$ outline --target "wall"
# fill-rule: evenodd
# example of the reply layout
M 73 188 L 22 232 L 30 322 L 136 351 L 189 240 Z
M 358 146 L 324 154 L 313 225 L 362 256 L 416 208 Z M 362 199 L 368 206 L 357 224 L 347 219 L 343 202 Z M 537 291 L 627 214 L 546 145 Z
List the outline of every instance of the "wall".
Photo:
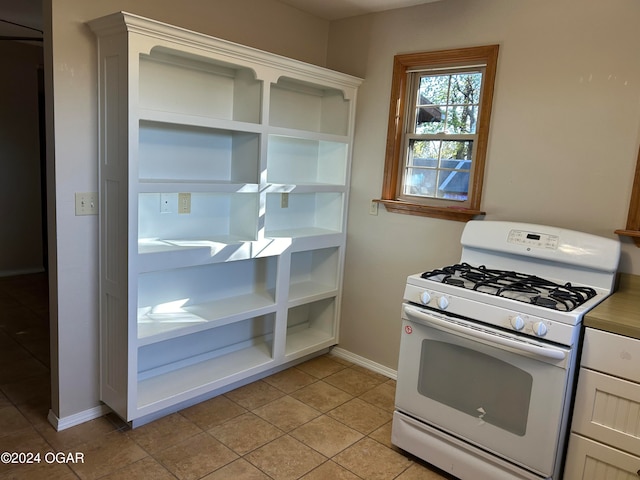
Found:
M 406 276 L 457 261 L 460 255 L 459 239 L 464 223 L 387 213 L 381 206 L 378 216 L 369 215 L 370 200 L 380 196 L 383 169 L 392 63 L 394 54 L 497 43 L 501 45 L 486 169 L 483 205 L 487 220 L 512 220 L 553 225 L 615 238 L 614 230 L 625 226 L 639 141 L 640 100 L 640 31 L 637 27 L 640 5 L 636 0 L 482 0 L 446 0 L 435 3 L 332 22 L 327 66 L 365 78 L 358 100 L 340 347 L 390 368 L 397 368 L 400 305 Z M 640 250 L 624 238 L 621 270 L 640 275 Z
M 94 192 L 98 190 L 97 175 L 97 63 L 95 38 L 84 22 L 120 10 L 137 14 L 316 64 L 325 64 L 329 23 L 272 0 L 183 0 L 179 6 L 171 0 L 107 0 L 96 2 L 81 0 L 49 0 L 44 2 L 45 17 L 48 127 L 54 141 L 48 144 L 48 174 L 52 195 L 49 199 L 49 223 L 51 260 L 52 374 L 52 411 L 60 420 L 78 415 L 99 405 L 98 382 L 98 224 L 96 216 L 74 216 L 74 192 Z
M 42 46 L 10 41 L 0 41 L 0 57 L 3 65 L 10 65 L 0 76 L 0 217 L 2 224 L 0 231 L 0 276 L 12 275 L 44 271 L 43 254 L 40 162 L 38 96 L 38 68 L 42 66 Z

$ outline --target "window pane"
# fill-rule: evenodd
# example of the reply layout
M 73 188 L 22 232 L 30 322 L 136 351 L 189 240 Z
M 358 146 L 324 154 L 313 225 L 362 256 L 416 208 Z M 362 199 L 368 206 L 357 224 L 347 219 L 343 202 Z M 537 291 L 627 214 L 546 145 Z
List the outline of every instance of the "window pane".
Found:
M 435 186 L 437 183 L 437 169 L 408 168 L 404 184 L 404 195 L 411 195 L 435 198 Z
M 447 133 L 452 134 L 475 134 L 479 108 L 480 92 L 482 80 L 482 73 L 478 72 L 471 73 L 428 75 L 421 75 L 417 92 L 414 133 L 425 134 Z
M 447 124 L 445 132 L 451 134 L 475 134 L 478 112 L 478 106 L 456 106 L 452 107 L 448 107 L 446 119 L 447 119 Z
M 474 73 L 468 73 L 452 75 L 451 78 L 450 99 L 449 104 L 460 104 L 464 105 L 469 104 L 479 104 L 480 88 L 481 86 L 482 74 L 478 72 Z
M 472 141 L 413 140 L 411 140 L 409 147 L 409 153 L 406 161 L 403 194 L 426 197 L 462 201 L 466 201 L 468 197 L 469 177 L 470 173 L 473 145 Z

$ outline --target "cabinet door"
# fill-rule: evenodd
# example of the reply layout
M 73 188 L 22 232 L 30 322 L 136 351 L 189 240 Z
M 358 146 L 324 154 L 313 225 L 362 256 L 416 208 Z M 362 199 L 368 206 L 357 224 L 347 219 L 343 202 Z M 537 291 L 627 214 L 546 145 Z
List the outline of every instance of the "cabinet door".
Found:
M 567 480 L 637 480 L 640 475 L 640 458 L 634 456 L 575 434 L 571 434 L 566 464 L 563 478 Z
M 625 451 L 636 453 L 640 452 L 640 385 L 587 369 L 583 368 L 580 371 L 572 429 L 573 431 L 598 440 Z

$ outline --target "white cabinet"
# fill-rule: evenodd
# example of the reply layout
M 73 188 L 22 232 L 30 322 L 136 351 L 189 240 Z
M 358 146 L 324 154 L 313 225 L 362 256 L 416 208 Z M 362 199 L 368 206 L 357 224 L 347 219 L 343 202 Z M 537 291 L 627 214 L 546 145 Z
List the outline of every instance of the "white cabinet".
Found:
M 640 475 L 640 371 L 638 367 L 640 356 L 640 340 L 587 327 L 576 395 L 575 406 L 564 478 L 568 480 L 637 480 Z
M 98 39 L 100 136 L 100 212 L 101 400 L 134 426 L 321 352 L 337 343 L 346 232 L 346 217 L 356 94 L 361 79 L 121 12 L 89 22 Z

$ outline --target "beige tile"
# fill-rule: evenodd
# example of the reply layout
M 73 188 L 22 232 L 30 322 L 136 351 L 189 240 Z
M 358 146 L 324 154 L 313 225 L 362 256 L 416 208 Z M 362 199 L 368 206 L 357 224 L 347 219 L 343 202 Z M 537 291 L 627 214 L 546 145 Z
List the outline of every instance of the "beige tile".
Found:
M 273 425 L 252 413 L 247 413 L 230 420 L 208 431 L 208 433 L 238 454 L 243 455 L 283 435 L 285 433 Z
M 316 378 L 296 368 L 290 368 L 265 378 L 264 381 L 268 384 L 286 393 L 291 393 L 304 387 L 316 381 Z
M 179 412 L 182 415 L 194 423 L 203 430 L 207 430 L 228 420 L 245 413 L 247 411 L 236 403 L 221 395 L 195 405 Z
M 324 356 L 328 358 L 347 367 L 355 366 L 352 362 L 330 352 Z
M 329 458 L 337 454 L 362 438 L 362 434 L 329 417 L 323 415 L 318 417 L 290 432 L 290 435 L 305 444 Z
M 47 418 L 50 408 L 50 397 L 46 397 L 36 397 L 23 403 L 17 405 L 17 407 L 25 418 L 33 425 L 45 424 L 49 423 Z
M 312 407 L 322 412 L 326 412 L 352 399 L 353 396 L 337 388 L 322 381 L 318 381 L 299 390 L 291 394 L 291 396 Z
M 2 385 L 3 391 L 10 397 L 8 393 L 5 389 L 6 385 L 33 377 L 47 377 L 50 384 L 49 369 L 25 350 L 22 350 L 21 353 L 13 354 L 10 359 L 3 360 L 0 364 L 0 385 Z
M 287 432 L 307 422 L 320 415 L 320 412 L 289 396 L 285 396 L 252 411 L 257 415 L 284 431 Z
M 51 378 L 48 368 L 42 367 L 44 373 L 33 376 L 28 376 L 23 371 L 23 376 L 19 376 L 18 380 L 14 382 L 3 384 L 0 387 L 5 395 L 13 404 L 18 405 L 32 400 L 38 398 L 51 398 L 50 390 Z
M 260 380 L 226 393 L 225 396 L 247 409 L 252 410 L 268 403 L 285 395 L 282 391 L 268 384 Z
M 77 476 L 73 472 L 67 464 L 46 463 L 43 459 L 41 462 L 27 465 L 18 465 L 10 470 L 0 474 L 0 480 L 77 480 Z
M 69 465 L 76 474 L 82 479 L 95 479 L 114 472 L 147 456 L 147 453 L 143 450 L 124 433 L 116 431 L 99 436 L 95 439 L 85 443 L 80 444 L 72 448 L 73 451 L 84 453 L 84 463 L 78 463 Z
M 4 435 L 0 434 L 0 452 L 26 452 L 39 453 L 43 454 L 50 450 L 50 447 L 31 425 L 27 427 Z M 16 469 L 16 465 L 12 464 L 6 464 L 0 463 L 0 473 L 4 473 Z
M 369 434 L 392 419 L 392 414 L 365 402 L 357 397 L 348 402 L 327 413 L 331 417 L 360 432 L 364 434 Z
M 270 480 L 270 477 L 263 473 L 252 464 L 241 458 L 223 467 L 204 477 L 202 480 L 227 480 L 231 479 L 246 480 Z
M 175 480 L 175 477 L 159 463 L 154 459 L 150 457 L 145 458 L 132 464 L 126 466 L 104 477 L 100 480 Z
M 68 451 L 79 445 L 93 441 L 99 437 L 104 436 L 115 431 L 115 426 L 104 417 L 101 417 L 58 432 L 48 423 L 39 424 L 35 426 L 42 437 L 57 451 Z
M 129 435 L 134 441 L 150 454 L 154 454 L 195 435 L 202 433 L 201 429 L 185 417 L 177 413 L 162 418 L 142 426 L 131 431 Z
M 327 459 L 319 453 L 301 443 L 288 435 L 285 435 L 250 453 L 244 458 L 271 477 L 276 480 L 294 480 L 309 472 L 324 462 Z
M 30 423 L 14 405 L 9 405 L 4 407 L 0 408 L 0 438 L 23 429 L 30 427 Z
M 156 455 L 156 459 L 172 473 L 181 480 L 193 480 L 198 479 L 237 459 L 237 455 L 217 440 L 205 433 L 201 433 L 182 442 L 166 449 Z
M 25 428 L 9 433 L 4 432 L 0 437 L 0 452 L 10 451 L 25 452 L 29 451 L 34 452 L 45 452 L 50 448 L 46 441 L 40 436 L 34 427 L 29 425 Z M 0 462 L 0 469 L 2 469 L 2 465 Z
M 381 383 L 383 383 L 391 379 L 387 376 L 364 367 L 359 365 L 355 365 L 351 368 L 355 371 L 362 373 L 371 377 L 374 378 Z
M 12 404 L 10 401 L 2 391 L 0 391 L 0 409 L 9 406 L 13 405 Z
M 334 462 L 329 460 L 302 477 L 301 480 L 325 480 L 329 479 L 334 480 L 359 480 L 360 478 Z
M 411 465 L 411 461 L 404 456 L 388 448 L 369 438 L 365 438 L 337 455 L 332 459 L 337 463 L 350 471 L 363 478 L 369 480 L 386 480 L 395 478 L 403 472 Z
M 391 420 L 389 422 L 383 425 L 368 435 L 371 438 L 388 447 L 388 448 L 397 449 L 391 442 L 392 424 Z
M 383 380 L 371 375 L 356 370 L 352 368 L 348 368 L 340 371 L 334 374 L 324 378 L 324 381 L 342 390 L 355 396 L 358 396 L 384 382 Z
M 308 374 L 321 379 L 338 372 L 347 367 L 343 364 L 327 356 L 320 356 L 307 361 L 297 366 L 297 368 Z
M 390 412 L 394 412 L 395 402 L 395 388 L 391 385 L 387 383 L 383 383 L 365 392 L 358 397 L 377 407 Z

